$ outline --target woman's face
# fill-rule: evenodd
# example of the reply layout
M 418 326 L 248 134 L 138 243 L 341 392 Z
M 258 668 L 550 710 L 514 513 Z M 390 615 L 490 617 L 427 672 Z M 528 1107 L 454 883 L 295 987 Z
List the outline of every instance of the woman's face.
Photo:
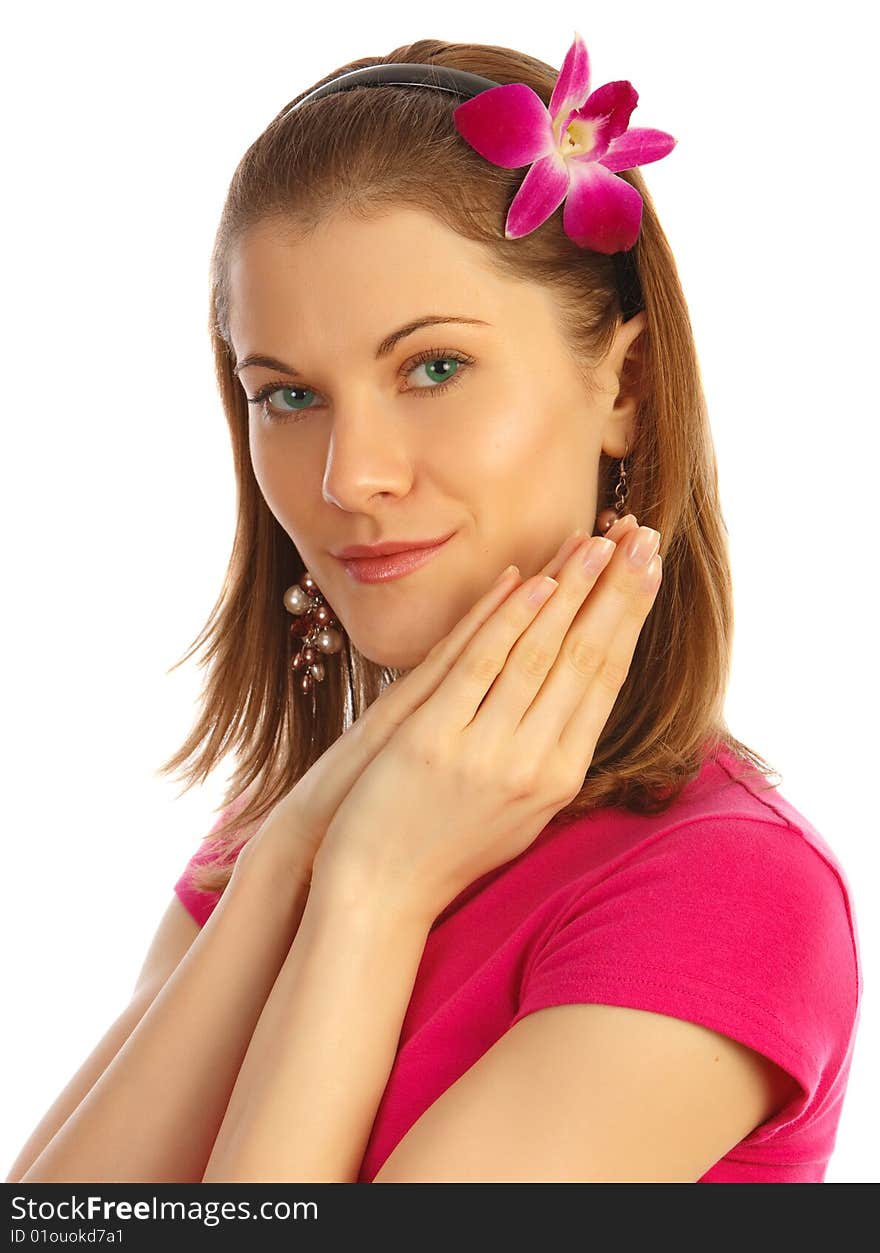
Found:
M 268 402 L 249 406 L 249 440 L 254 472 L 268 506 L 293 543 L 355 646 L 375 663 L 406 670 L 416 666 L 512 561 L 525 578 L 539 570 L 573 529 L 594 530 L 599 452 L 621 457 L 626 439 L 632 447 L 635 400 L 618 394 L 623 357 L 645 322 L 643 313 L 621 326 L 613 349 L 593 375 L 597 392 L 588 390 L 558 329 L 550 296 L 543 287 L 497 274 L 480 245 L 459 236 L 429 214 L 403 207 L 368 222 L 336 215 L 305 240 L 264 226 L 245 237 L 232 262 L 230 328 L 240 382 L 249 398 L 273 383 Z M 454 534 L 431 560 L 401 577 L 366 583 L 352 576 L 334 552 L 348 545 L 439 537 Z M 427 316 L 445 319 L 398 336 L 380 351 L 383 341 Z M 244 361 L 257 355 L 274 358 L 279 368 Z

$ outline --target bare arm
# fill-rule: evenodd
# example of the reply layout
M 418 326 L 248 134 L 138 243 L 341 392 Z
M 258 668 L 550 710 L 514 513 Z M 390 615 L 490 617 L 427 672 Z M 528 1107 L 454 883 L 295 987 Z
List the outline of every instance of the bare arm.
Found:
M 393 1065 L 404 1018 L 431 923 L 430 917 L 410 913 L 392 892 L 367 883 L 323 883 L 315 877 L 300 930 L 288 954 L 255 1029 L 202 1182 L 356 1182 L 375 1116 Z
M 142 980 L 134 998 L 40 1122 L 19 1154 L 7 1181 L 187 1181 L 200 1179 L 253 1031 L 298 930 L 305 905 L 309 875 L 285 868 L 284 858 L 261 853 L 247 879 L 262 880 L 262 886 L 248 887 L 238 872 L 258 840 L 255 836 L 240 854 L 232 884 L 197 938 L 177 936 L 170 957 L 163 955 L 162 977 Z M 420 667 L 385 690 L 347 732 L 340 737 L 276 807 L 279 850 L 296 839 L 301 866 L 309 865 L 325 829 L 355 780 L 401 722 L 430 695 L 487 614 L 510 589 L 501 580 Z M 583 532 L 575 532 L 542 571 L 552 575 Z M 608 533 L 618 532 L 636 520 L 628 516 Z
M 256 1023 L 298 929 L 308 894 L 308 876 L 296 875 L 284 853 L 265 838 L 257 856 L 241 854 L 230 883 L 204 927 L 161 990 L 151 1000 L 147 988 L 138 993 L 113 1028 L 126 1032 L 126 1040 L 83 1098 L 23 1174 L 13 1171 L 7 1182 L 200 1182 Z M 95 1050 L 95 1070 L 100 1060 Z

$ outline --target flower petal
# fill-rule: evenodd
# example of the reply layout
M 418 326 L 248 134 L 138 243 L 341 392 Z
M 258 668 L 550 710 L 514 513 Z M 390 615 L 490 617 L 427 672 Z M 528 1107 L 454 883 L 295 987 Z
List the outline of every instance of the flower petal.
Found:
M 580 120 L 589 121 L 593 126 L 595 144 L 589 155 L 594 159 L 601 159 L 610 144 L 627 129 L 631 115 L 638 102 L 638 94 L 628 80 L 616 80 L 605 84 L 595 90 L 581 108 L 575 111 L 569 121 Z
M 548 153 L 555 144 L 548 111 L 542 99 L 525 83 L 500 84 L 481 92 L 454 109 L 452 115 L 455 126 L 468 144 L 492 163 L 505 168 L 514 168 L 528 164 Z
M 526 175 L 510 206 L 505 227 L 505 238 L 514 239 L 527 234 L 546 221 L 564 199 L 569 187 L 569 165 L 556 150 L 534 163 Z
M 604 167 L 610 171 L 626 170 L 658 160 L 667 155 L 677 145 L 677 139 L 665 132 L 649 128 L 632 128 L 611 142 L 606 152 L 599 159 Z
M 573 42 L 566 54 L 561 70 L 554 86 L 549 105 L 550 116 L 555 122 L 561 113 L 567 114 L 584 103 L 589 93 L 590 77 L 590 64 L 587 49 L 583 38 L 575 31 Z
M 642 199 L 638 191 L 627 182 L 608 171 L 601 162 L 572 158 L 568 161 L 570 185 L 563 213 L 563 230 L 581 247 L 608 254 L 629 249 L 636 241 L 641 223 Z

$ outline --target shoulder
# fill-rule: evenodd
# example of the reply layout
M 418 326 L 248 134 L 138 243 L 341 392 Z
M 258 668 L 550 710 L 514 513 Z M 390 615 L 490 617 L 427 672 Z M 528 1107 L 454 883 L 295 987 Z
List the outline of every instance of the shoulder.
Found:
M 828 955 L 845 968 L 856 958 L 852 900 L 841 865 L 810 823 L 798 820 L 797 812 L 780 797 L 777 806 L 736 813 L 707 813 L 667 833 L 659 857 L 668 859 L 668 875 L 660 874 L 668 890 L 678 900 L 691 889 L 703 898 L 697 907 L 703 913 L 713 906 L 727 908 L 737 932 L 745 939 L 746 929 L 752 927 L 757 945 L 801 946 L 806 956 L 830 945 Z
M 799 954 L 802 962 L 847 975 L 854 961 L 854 933 L 847 885 L 838 865 L 823 854 L 804 829 L 774 814 L 704 813 L 664 831 L 627 866 L 620 869 L 621 905 L 629 894 L 654 919 L 659 933 L 670 939 L 680 933 L 699 950 L 705 944 L 708 958 L 713 948 L 721 972 L 723 957 L 742 966 L 780 960 L 781 953 Z
M 635 822 L 621 822 L 622 834 L 612 838 L 598 863 L 592 856 L 589 844 L 604 837 L 594 826 L 574 824 L 567 834 L 566 857 L 576 848 L 584 849 L 584 863 L 568 881 L 565 893 L 560 895 L 561 918 L 600 898 L 606 901 L 643 889 L 642 906 L 677 901 L 686 907 L 684 915 L 670 916 L 669 924 L 684 920 L 708 901 L 735 903 L 742 918 L 754 912 L 778 913 L 780 904 L 789 907 L 789 917 L 816 924 L 837 918 L 846 922 L 850 904 L 848 886 L 841 866 L 808 824 L 798 824 L 761 805 L 744 803 L 726 808 L 708 806 L 682 807 L 642 830 Z
M 845 899 L 846 891 L 837 867 L 816 847 L 803 827 L 773 815 L 750 813 L 707 812 L 673 825 L 662 833 L 647 860 L 682 864 L 720 888 L 735 890 L 738 884 L 758 879 L 777 891 L 826 898 L 831 902 Z M 785 874 L 785 883 L 768 882 L 774 874 Z
M 245 806 L 256 792 L 256 784 L 251 783 L 224 805 L 210 827 L 188 859 L 174 885 L 174 891 L 181 902 L 200 926 L 204 925 L 220 899 L 221 892 L 195 888 L 192 882 L 192 873 L 195 868 L 213 862 L 225 865 L 237 860 L 246 846 L 246 841 L 230 849 L 226 842 L 233 835 L 238 839 L 248 827 L 233 828 L 224 839 L 224 844 L 222 848 L 213 837 L 221 825 L 240 814 Z
M 682 873 L 716 899 L 731 897 L 744 917 L 753 911 L 778 914 L 784 906 L 790 923 L 817 931 L 825 922 L 851 937 L 854 928 L 847 876 L 829 844 L 802 813 L 750 763 L 724 748 L 706 760 L 703 770 L 640 850 L 644 873 L 654 872 L 672 892 L 675 886 L 663 878 Z

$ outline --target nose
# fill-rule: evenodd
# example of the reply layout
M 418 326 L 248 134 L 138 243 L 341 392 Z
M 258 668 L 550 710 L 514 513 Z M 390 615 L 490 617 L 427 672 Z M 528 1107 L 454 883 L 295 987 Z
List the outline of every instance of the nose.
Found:
M 414 474 L 412 450 L 400 425 L 390 414 L 380 412 L 380 403 L 370 404 L 361 402 L 358 408 L 336 409 L 326 455 L 322 487 L 322 494 L 325 501 L 349 512 L 362 512 L 376 494 L 405 495 L 411 490 Z

